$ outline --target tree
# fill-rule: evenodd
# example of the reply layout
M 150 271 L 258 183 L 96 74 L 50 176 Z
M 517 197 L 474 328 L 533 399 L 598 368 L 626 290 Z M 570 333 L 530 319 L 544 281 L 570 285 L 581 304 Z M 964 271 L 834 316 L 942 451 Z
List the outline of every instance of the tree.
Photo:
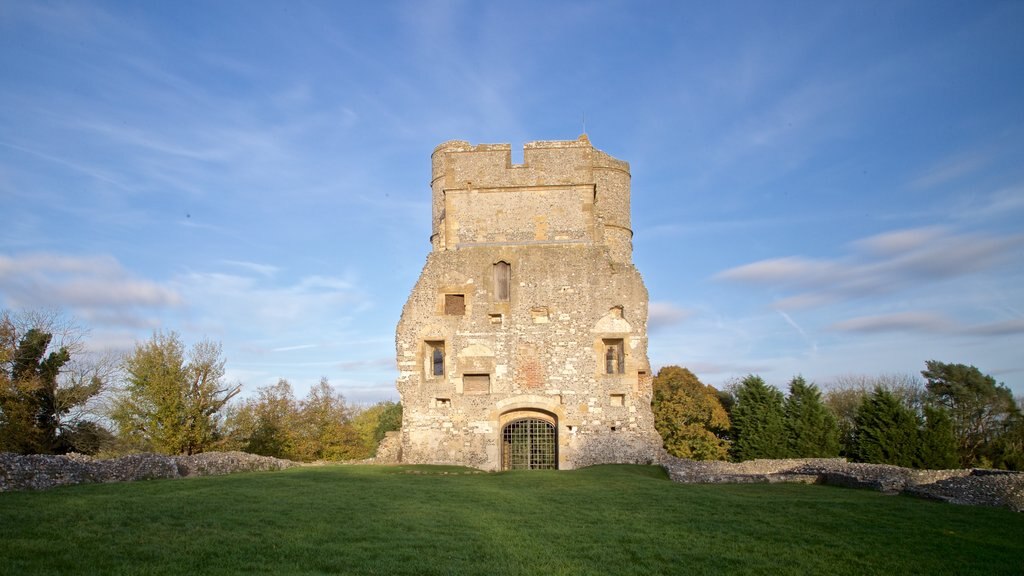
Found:
M 238 407 L 231 410 L 226 420 L 228 435 L 234 439 L 234 447 L 250 453 L 288 459 L 295 458 L 296 424 L 298 417 L 298 405 L 294 397 L 291 386 L 287 380 L 280 378 L 276 385 L 258 388 L 258 398 L 245 401 Z
M 110 434 L 98 423 L 89 420 L 88 404 L 105 390 L 109 373 L 108 366 L 101 357 L 87 358 L 79 346 L 82 330 L 69 321 L 61 321 L 56 312 L 29 312 L 15 318 L 5 311 L 0 316 L 0 450 L 24 453 L 65 453 L 71 451 L 94 453 Z
M 733 439 L 732 452 L 735 459 L 739 461 L 761 458 L 784 458 L 788 456 L 788 446 L 785 423 L 783 394 L 776 389 L 768 386 L 759 376 L 749 375 L 741 381 L 735 392 L 736 403 L 732 411 L 732 429 Z
M 924 426 L 920 432 L 920 444 L 919 467 L 929 469 L 952 469 L 958 467 L 959 461 L 957 450 L 957 444 L 952 421 L 947 410 L 939 406 L 925 406 L 924 411 Z
M 1018 410 L 1005 422 L 1004 429 L 988 451 L 989 457 L 994 467 L 1020 471 L 1024 471 L 1024 416 L 1020 407 L 1024 405 L 1024 401 L 1017 399 Z
M 308 395 L 300 404 L 296 429 L 296 454 L 300 460 L 334 460 L 351 459 L 364 457 L 363 445 L 359 434 L 350 422 L 351 410 L 346 404 L 343 396 L 335 391 L 324 376 L 317 385 L 311 388 Z
M 360 458 L 367 458 L 375 455 L 378 445 L 387 432 L 401 430 L 402 408 L 401 404 L 390 401 L 382 401 L 359 411 L 352 417 L 351 423 L 358 433 L 362 441 L 364 451 Z
M 194 345 L 187 354 L 179 336 L 173 332 L 157 332 L 149 341 L 136 345 L 135 350 L 123 360 L 125 381 L 111 414 L 121 433 L 144 448 L 170 454 L 194 454 L 206 450 L 215 439 L 217 432 L 217 415 L 229 400 L 240 392 L 241 385 L 224 383 L 224 362 L 220 344 L 205 340 Z
M 875 389 L 880 388 L 889 392 L 904 406 L 917 414 L 921 414 L 926 401 L 927 392 L 921 380 L 912 374 L 893 373 L 875 376 L 861 375 L 847 375 L 838 377 L 829 387 L 823 398 L 824 403 L 836 417 L 839 429 L 840 447 L 840 454 L 852 459 L 857 459 L 856 430 L 856 414 L 863 402 Z
M 719 399 L 718 392 L 713 387 L 705 385 L 688 369 L 677 366 L 662 367 L 653 380 L 652 410 L 654 414 L 655 426 L 663 440 L 665 449 L 674 456 L 699 460 L 718 460 L 727 458 L 729 443 L 723 437 L 730 428 L 729 418 Z
M 939 404 L 949 410 L 958 447 L 961 464 L 966 467 L 975 465 L 988 445 L 994 442 L 1004 429 L 1007 422 L 1019 412 L 1009 389 L 995 381 L 991 376 L 983 374 L 977 367 L 960 364 L 948 364 L 932 360 L 926 362 L 926 370 L 921 372 L 927 381 L 926 387 L 931 397 Z
M 920 447 L 919 424 L 917 415 L 899 401 L 893 393 L 882 388 L 876 388 L 863 402 L 856 412 L 856 457 L 860 462 L 890 464 L 906 467 L 917 466 Z
M 786 431 L 790 456 L 799 458 L 810 457 L 836 457 L 839 453 L 839 428 L 835 417 L 823 403 L 820 391 L 814 384 L 808 385 L 802 377 L 798 376 L 792 379 L 784 406 Z

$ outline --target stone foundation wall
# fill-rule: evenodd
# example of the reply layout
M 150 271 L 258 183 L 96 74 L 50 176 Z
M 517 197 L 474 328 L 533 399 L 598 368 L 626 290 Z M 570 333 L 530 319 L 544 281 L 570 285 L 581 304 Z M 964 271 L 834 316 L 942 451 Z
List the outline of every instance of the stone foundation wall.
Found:
M 937 470 L 918 470 L 889 465 L 851 463 L 841 458 L 825 459 L 755 460 L 737 463 L 714 461 L 703 462 L 676 458 L 662 451 L 661 462 L 673 481 L 685 483 L 729 483 L 794 482 L 818 483 L 856 488 L 867 488 L 890 494 L 903 494 L 959 504 L 1005 507 L 1018 512 L 1024 512 L 1024 473 L 981 469 Z
M 137 454 L 115 459 L 103 460 L 76 454 L 56 456 L 52 455 L 20 455 L 9 453 L 0 453 L 0 492 L 16 490 L 42 490 L 60 486 L 86 483 L 109 482 L 121 482 L 141 480 L 230 474 L 235 472 L 280 470 L 300 464 L 290 461 L 238 452 L 213 452 L 187 456 L 168 456 L 153 454 Z

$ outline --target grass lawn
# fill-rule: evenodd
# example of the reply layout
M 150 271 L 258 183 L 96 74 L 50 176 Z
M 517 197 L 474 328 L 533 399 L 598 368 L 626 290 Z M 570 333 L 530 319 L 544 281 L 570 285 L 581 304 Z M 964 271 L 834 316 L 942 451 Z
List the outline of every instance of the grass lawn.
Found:
M 325 466 L 228 476 L 67 487 L 43 493 L 0 493 L 0 574 L 532 574 L 1018 574 L 1024 572 L 1024 515 L 1005 510 L 958 506 L 866 491 L 814 485 L 683 485 L 670 482 L 660 468 L 640 466 L 601 466 L 581 470 L 468 474 L 460 468 L 416 467 Z

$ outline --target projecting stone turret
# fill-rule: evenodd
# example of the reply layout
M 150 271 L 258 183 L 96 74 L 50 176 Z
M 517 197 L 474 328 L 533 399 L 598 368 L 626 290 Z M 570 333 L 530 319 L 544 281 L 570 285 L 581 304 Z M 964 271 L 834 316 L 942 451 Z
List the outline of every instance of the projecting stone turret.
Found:
M 646 331 L 648 296 L 639 273 L 633 265 L 630 222 L 630 177 L 628 164 L 593 148 L 585 135 L 574 141 L 535 142 L 525 145 L 523 165 L 512 165 L 510 145 L 472 145 L 463 141 L 449 141 L 437 147 L 432 156 L 432 251 L 399 321 L 396 340 L 400 376 L 397 383 L 403 405 L 402 462 L 459 464 L 490 470 L 517 468 L 573 468 L 599 463 L 652 462 L 662 442 L 653 427 Z

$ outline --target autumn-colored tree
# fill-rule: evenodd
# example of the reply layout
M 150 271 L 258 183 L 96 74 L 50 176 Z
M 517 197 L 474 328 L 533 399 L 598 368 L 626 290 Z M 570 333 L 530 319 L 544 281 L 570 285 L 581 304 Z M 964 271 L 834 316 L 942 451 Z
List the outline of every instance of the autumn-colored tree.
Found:
M 654 414 L 655 426 L 662 438 L 666 450 L 674 456 L 699 460 L 713 460 L 726 459 L 730 442 L 723 438 L 730 428 L 730 421 L 719 399 L 718 392 L 712 387 L 704 384 L 688 369 L 677 366 L 662 367 L 653 380 L 652 410 Z
M 364 451 L 359 458 L 367 458 L 375 455 L 378 445 L 387 432 L 401 430 L 402 410 L 401 404 L 390 401 L 383 401 L 359 410 L 352 418 L 352 425 L 357 431 L 361 440 Z
M 311 388 L 308 394 L 300 403 L 295 427 L 295 454 L 298 459 L 306 461 L 321 460 L 339 460 L 361 458 L 365 452 L 358 432 L 350 422 L 351 410 L 346 404 L 343 396 L 334 390 L 326 378 L 321 378 L 320 382 Z
M 125 380 L 110 415 L 123 437 L 141 448 L 169 454 L 193 454 L 205 451 L 213 444 L 218 432 L 218 415 L 231 398 L 240 393 L 241 385 L 224 383 L 224 364 L 220 344 L 209 341 L 198 342 L 187 353 L 179 336 L 175 332 L 155 333 L 149 341 L 136 345 L 135 351 L 124 358 L 123 365 Z
M 295 458 L 296 427 L 298 414 L 298 406 L 288 381 L 280 378 L 276 385 L 258 388 L 256 399 L 249 399 L 230 409 L 226 422 L 231 447 L 254 454 L 289 459 Z
M 6 311 L 0 314 L 0 450 L 22 453 L 65 453 L 71 451 L 95 453 L 110 434 L 90 416 L 88 405 L 106 389 L 110 371 L 101 357 L 83 359 L 84 353 L 79 343 L 82 331 L 69 321 L 61 321 L 56 312 L 26 313 L 14 318 Z

